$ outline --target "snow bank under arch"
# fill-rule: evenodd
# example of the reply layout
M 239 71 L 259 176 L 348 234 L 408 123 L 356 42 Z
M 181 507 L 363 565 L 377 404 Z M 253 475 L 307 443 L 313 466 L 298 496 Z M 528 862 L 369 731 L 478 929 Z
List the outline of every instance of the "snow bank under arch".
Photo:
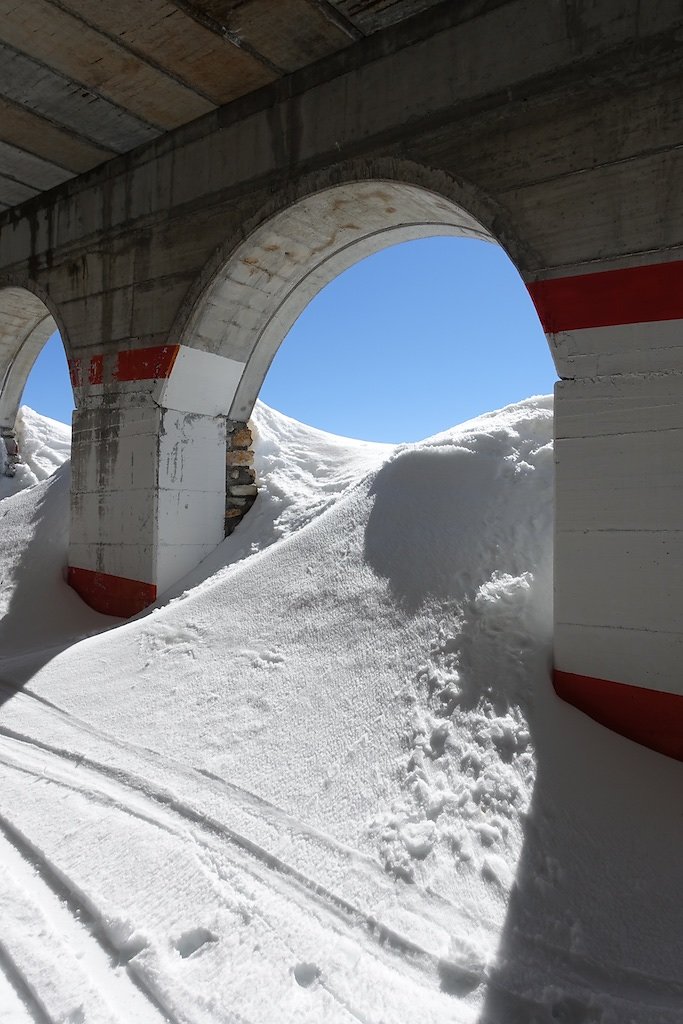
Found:
M 416 445 L 392 446 L 357 443 L 310 429 L 259 404 L 254 416 L 261 496 L 235 534 L 153 610 L 124 625 L 91 613 L 63 583 L 69 468 L 0 502 L 0 572 L 4 582 L 0 646 L 0 901 L 3 917 L 0 999 L 17 1021 L 31 1020 L 33 997 L 49 1020 L 312 1022 L 535 1024 L 674 1024 L 683 1011 L 677 939 L 680 922 L 680 766 L 611 734 L 554 697 L 550 683 L 552 600 L 552 404 L 536 397 L 462 425 Z

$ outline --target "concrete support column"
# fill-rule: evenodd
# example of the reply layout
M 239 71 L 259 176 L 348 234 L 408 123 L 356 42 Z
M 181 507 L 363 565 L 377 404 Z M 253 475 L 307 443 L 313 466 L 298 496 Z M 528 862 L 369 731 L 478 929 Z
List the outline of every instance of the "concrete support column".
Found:
M 601 377 L 559 383 L 556 389 L 555 685 L 559 694 L 616 730 L 671 755 L 683 758 L 683 529 L 683 372 Z
M 195 566 L 220 543 L 224 535 L 225 495 L 226 408 L 234 392 L 234 368 L 228 360 L 182 346 L 166 346 L 93 355 L 86 365 L 72 364 L 72 376 L 80 397 L 73 423 L 72 474 L 72 510 L 68 581 L 91 606 L 107 614 L 129 616 L 142 610 Z
M 559 695 L 614 730 L 666 754 L 683 759 L 683 416 L 683 262 L 644 267 L 633 267 L 543 282 L 530 288 L 554 345 L 562 381 L 556 385 L 555 414 L 556 489 L 554 685 Z

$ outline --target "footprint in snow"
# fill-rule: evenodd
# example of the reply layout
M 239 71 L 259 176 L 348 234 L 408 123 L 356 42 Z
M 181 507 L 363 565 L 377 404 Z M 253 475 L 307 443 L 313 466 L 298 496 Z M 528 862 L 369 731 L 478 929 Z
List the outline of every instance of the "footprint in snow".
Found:
M 321 975 L 320 969 L 316 964 L 303 962 L 296 965 L 293 970 L 294 977 L 297 983 L 302 987 L 307 988 L 311 987 L 317 982 Z
M 285 662 L 285 658 L 276 652 L 265 649 L 261 650 L 244 652 L 251 659 L 251 663 L 254 668 L 267 668 L 280 665 Z
M 184 932 L 173 944 L 183 960 L 195 954 L 207 944 L 217 942 L 217 936 L 204 927 L 198 927 Z

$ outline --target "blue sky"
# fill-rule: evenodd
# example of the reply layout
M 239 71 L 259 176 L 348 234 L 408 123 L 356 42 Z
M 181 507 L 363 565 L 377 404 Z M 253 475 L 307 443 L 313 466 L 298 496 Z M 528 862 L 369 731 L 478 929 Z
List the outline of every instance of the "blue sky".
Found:
M 556 376 L 544 334 L 518 272 L 500 247 L 471 239 L 433 238 L 396 245 L 360 262 L 331 282 L 308 306 L 283 342 L 266 379 L 260 397 L 273 407 L 304 422 L 335 433 L 372 440 L 409 441 L 429 436 L 471 417 L 532 395 L 550 393 Z M 46 415 L 69 423 L 73 402 L 62 345 L 57 337 L 49 341 L 34 367 L 22 401 Z

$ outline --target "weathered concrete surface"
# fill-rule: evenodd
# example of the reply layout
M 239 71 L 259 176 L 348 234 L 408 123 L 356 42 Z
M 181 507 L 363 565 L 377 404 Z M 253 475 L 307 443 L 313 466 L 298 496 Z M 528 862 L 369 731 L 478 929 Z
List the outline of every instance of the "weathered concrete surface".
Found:
M 113 5 L 87 0 L 0 0 L 0 209 L 17 204 L 54 186 L 45 180 L 57 176 L 61 181 L 105 161 L 113 152 L 126 153 L 146 141 L 345 48 L 364 37 L 433 6 L 437 0 L 403 0 L 389 3 L 365 0 L 269 0 L 122 0 Z M 44 161 L 42 180 L 35 183 L 35 158 Z
M 676 653 L 683 639 L 677 608 L 683 556 L 673 523 L 683 498 L 678 431 L 664 422 L 680 401 L 679 376 L 683 367 L 683 9 L 677 0 L 642 6 L 637 0 L 549 4 L 544 0 L 440 4 L 365 39 L 375 22 L 417 5 L 365 4 L 363 18 L 341 0 L 312 6 L 326 13 L 319 62 L 283 77 L 275 56 L 290 68 L 297 62 L 285 49 L 240 50 L 267 73 L 261 88 L 174 131 L 161 134 L 165 121 L 139 109 L 100 118 L 94 154 L 129 146 L 115 134 L 129 118 L 156 139 L 0 216 L 0 275 L 7 286 L 23 284 L 48 300 L 70 353 L 78 401 L 74 454 L 73 581 L 90 600 L 106 599 L 109 610 L 139 609 L 201 557 L 222 536 L 225 507 L 225 419 L 245 422 L 273 354 L 294 318 L 323 283 L 360 257 L 403 238 L 432 234 L 474 234 L 503 244 L 531 288 L 563 383 L 557 394 L 557 680 L 569 697 L 601 680 L 682 694 Z M 208 2 L 178 5 L 203 31 L 215 23 L 217 8 Z M 244 33 L 268 33 L 265 5 L 255 2 L 244 7 Z M 45 138 L 53 161 L 68 126 L 62 119 Z M 90 159 L 73 134 L 66 168 Z M 75 0 L 76 5 L 104 31 L 107 14 Z M 163 44 L 153 33 L 144 45 L 148 60 Z M 33 191 L 51 169 L 33 163 Z M 636 507 L 629 476 L 647 492 Z M 176 36 L 162 42 L 182 63 Z M 27 121 L 15 116 L 13 131 L 27 135 Z M 218 101 L 205 82 L 201 96 Z M 64 64 L 51 75 L 76 73 Z M 156 103 L 152 89 L 139 102 Z

